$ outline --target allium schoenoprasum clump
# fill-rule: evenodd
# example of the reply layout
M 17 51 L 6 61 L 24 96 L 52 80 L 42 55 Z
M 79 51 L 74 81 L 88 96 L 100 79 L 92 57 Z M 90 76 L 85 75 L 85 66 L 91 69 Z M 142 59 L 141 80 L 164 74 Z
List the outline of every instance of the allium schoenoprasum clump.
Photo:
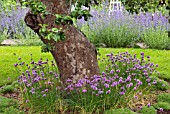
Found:
M 53 61 L 48 61 L 48 59 L 44 61 L 41 59 L 37 62 L 35 62 L 31 57 L 31 62 L 28 64 L 22 61 L 22 58 L 18 58 L 19 62 L 15 64 L 14 65 L 18 71 L 19 71 L 20 75 L 18 78 L 18 81 L 20 85 L 21 96 L 20 102 L 21 100 L 21 106 L 25 108 L 25 109 L 29 108 L 29 111 L 32 111 L 32 113 L 52 113 L 56 112 L 57 108 L 57 101 L 60 97 L 59 86 L 60 88 L 60 79 Z
M 149 92 L 151 87 L 157 84 L 157 80 L 149 77 L 153 75 L 151 74 L 158 75 L 155 69 L 159 66 L 150 62 L 150 56 L 144 57 L 143 51 L 139 57 L 136 55 L 132 55 L 127 52 L 115 54 L 111 53 L 106 55 L 106 58 L 98 58 L 100 67 L 101 73 L 100 75 L 96 75 L 89 77 L 86 76 L 74 83 L 72 79 L 67 79 L 63 85 L 57 72 L 56 67 L 53 62 L 51 66 L 49 60 L 43 61 L 41 58 L 38 62 L 34 62 L 32 58 L 30 64 L 24 63 L 20 57 L 19 62 L 14 65 L 20 73 L 19 79 L 18 80 L 21 86 L 21 103 L 24 108 L 35 113 L 41 113 L 39 112 L 48 113 L 52 113 L 56 112 L 61 113 L 68 113 L 72 112 L 81 113 L 102 113 L 106 110 L 129 107 L 132 100 L 137 99 L 137 94 L 140 93 L 140 96 L 145 95 Z
M 89 78 L 87 77 L 81 79 L 76 83 L 71 83 L 74 82 L 70 79 L 66 80 L 68 85 L 65 89 L 65 91 L 68 95 L 67 94 L 66 98 L 72 100 L 78 107 L 82 107 L 86 112 L 93 112 L 100 110 L 99 112 L 113 108 L 123 107 L 127 107 L 129 102 L 134 98 L 135 93 L 140 93 L 142 95 L 146 94 L 150 89 L 153 85 L 156 85 L 156 80 L 151 80 L 150 76 L 153 74 L 156 75 L 157 73 L 155 69 L 159 66 L 154 64 L 150 62 L 150 57 L 148 56 L 146 61 L 145 59 L 143 51 L 141 54 L 141 58 L 137 59 L 136 55 L 132 55 L 127 52 L 123 53 L 119 53 L 116 55 L 112 54 L 107 54 L 108 58 L 100 59 L 99 60 L 101 68 L 103 72 L 99 75 L 95 75 Z M 102 68 L 106 68 L 104 71 Z

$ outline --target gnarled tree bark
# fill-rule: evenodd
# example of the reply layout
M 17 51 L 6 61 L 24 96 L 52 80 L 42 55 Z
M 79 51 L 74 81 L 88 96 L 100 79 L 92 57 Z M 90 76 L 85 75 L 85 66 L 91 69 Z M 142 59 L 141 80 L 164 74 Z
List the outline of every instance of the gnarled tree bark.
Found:
M 96 50 L 94 45 L 90 43 L 90 41 L 86 38 L 84 34 L 83 34 L 76 28 L 72 25 L 60 25 L 55 24 L 55 16 L 50 14 L 42 20 L 41 15 L 34 15 L 30 12 L 29 11 L 26 15 L 25 20 L 26 24 L 37 33 L 38 33 L 41 39 L 45 44 L 49 44 L 55 47 L 51 50 L 51 52 L 56 62 L 61 76 L 61 80 L 64 82 L 68 79 L 73 79 L 74 82 L 86 76 L 90 77 L 91 76 L 97 74 L 99 74 L 99 68 L 97 62 L 97 55 Z M 62 27 L 65 30 L 64 34 L 65 32 L 66 39 L 63 41 L 56 42 L 51 40 L 52 41 L 47 40 L 40 36 L 39 31 L 40 27 L 38 25 L 41 24 L 46 24 L 49 26 L 46 28 L 50 29 L 55 27 L 58 28 Z M 69 3 L 67 3 L 67 0 L 41 0 L 46 6 L 47 7 L 47 11 L 53 14 L 62 14 L 69 15 L 70 11 L 70 7 L 71 7 Z

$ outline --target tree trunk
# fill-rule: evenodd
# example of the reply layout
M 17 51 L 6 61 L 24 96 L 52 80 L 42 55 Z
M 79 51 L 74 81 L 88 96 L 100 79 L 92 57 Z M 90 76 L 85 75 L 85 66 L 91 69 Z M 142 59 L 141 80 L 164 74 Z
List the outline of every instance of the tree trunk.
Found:
M 49 44 L 55 47 L 51 51 L 51 52 L 55 60 L 59 70 L 61 76 L 61 80 L 64 82 L 68 79 L 73 79 L 73 82 L 76 82 L 77 80 L 87 76 L 89 77 L 96 74 L 99 74 L 99 68 L 97 62 L 97 55 L 96 50 L 94 45 L 90 43 L 90 41 L 86 38 L 84 34 L 83 34 L 76 28 L 72 25 L 60 25 L 60 26 L 55 24 L 55 16 L 51 15 L 49 15 L 43 19 L 42 20 L 41 15 L 34 15 L 30 12 L 29 11 L 26 15 L 25 20 L 26 24 L 37 33 L 39 34 L 38 30 L 39 32 L 40 27 L 37 25 L 42 24 L 46 24 L 48 25 L 48 29 L 56 27 L 58 28 L 62 27 L 65 31 L 66 38 L 64 41 L 60 41 L 56 42 L 51 40 L 52 41 L 47 40 L 40 36 L 41 40 L 46 44 Z M 48 12 L 49 12 L 53 14 L 62 14 L 69 15 L 70 13 L 70 8 L 69 3 L 65 3 L 68 1 L 66 0 L 41 0 L 46 6 Z

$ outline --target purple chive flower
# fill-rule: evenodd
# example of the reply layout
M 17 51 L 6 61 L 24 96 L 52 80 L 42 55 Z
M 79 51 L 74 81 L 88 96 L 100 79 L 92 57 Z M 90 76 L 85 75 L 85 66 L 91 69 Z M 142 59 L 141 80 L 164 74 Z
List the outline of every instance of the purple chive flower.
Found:
M 146 105 L 149 107 L 152 105 L 149 103 Z
M 165 85 L 166 84 L 162 84 L 163 88 Z
M 119 69 L 115 71 L 119 73 L 121 71 Z
M 124 95 L 126 93 L 124 92 L 119 92 L 120 95 Z
M 105 92 L 101 91 L 98 91 L 98 94 L 103 94 Z
M 26 88 L 25 87 L 23 91 L 26 92 Z
M 130 88 L 130 84 L 128 84 L 127 83 L 126 88 Z
M 26 103 L 30 101 L 28 100 L 25 101 Z
M 72 80 L 71 79 L 67 79 L 67 82 L 72 82 Z
M 118 83 L 117 82 L 113 82 L 111 85 L 111 87 L 113 87 L 117 85 Z
M 45 89 L 45 92 L 48 92 L 48 89 Z
M 111 69 L 110 74 L 114 74 L 114 70 L 112 70 Z
M 7 80 L 10 80 L 11 78 L 9 76 Z
M 148 86 L 151 86 L 150 82 L 149 84 L 148 82 Z
M 17 67 L 18 65 L 18 63 L 14 64 L 14 67 Z
M 33 95 L 35 92 L 35 90 L 32 86 L 32 89 L 30 91 Z
M 104 84 L 105 88 L 109 88 L 109 84 Z
M 152 83 L 152 84 L 156 84 L 157 82 L 155 79 Z
M 111 90 L 109 90 L 105 92 L 107 93 L 105 94 L 110 94 L 111 92 Z
M 91 84 L 91 88 L 94 90 L 98 90 L 98 88 L 96 86 L 92 85 Z
M 88 91 L 85 89 L 83 89 L 82 92 L 85 93 Z
M 163 108 L 158 109 L 162 112 L 163 110 Z
M 27 84 L 27 87 L 31 87 L 32 84 Z
M 18 60 L 21 60 L 21 57 L 19 57 Z
M 138 99 L 138 96 L 134 96 L 135 99 Z
M 51 71 L 48 73 L 52 75 L 54 73 Z
M 149 83 L 151 80 L 150 78 L 149 78 L 145 81 Z
M 46 94 L 43 94 L 43 97 L 46 97 Z
M 75 83 L 75 87 L 80 88 L 83 86 L 81 83 L 77 83 L 76 85 Z
M 138 88 L 136 87 L 135 86 L 133 90 L 136 90 Z
M 49 85 L 53 83 L 49 81 L 48 82 Z
M 139 95 L 142 95 L 142 92 L 139 92 Z

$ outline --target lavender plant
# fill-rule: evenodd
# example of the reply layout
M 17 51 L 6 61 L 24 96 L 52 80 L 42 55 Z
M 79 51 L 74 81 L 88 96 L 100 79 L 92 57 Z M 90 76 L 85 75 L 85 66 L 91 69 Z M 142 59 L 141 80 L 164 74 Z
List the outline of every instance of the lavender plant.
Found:
M 113 53 L 107 54 L 107 58 L 99 59 L 100 68 L 102 72 L 101 75 L 95 75 L 90 77 L 86 77 L 79 80 L 75 83 L 72 79 L 68 79 L 64 84 L 60 81 L 60 77 L 57 73 L 53 62 L 51 69 L 48 61 L 44 61 L 40 60 L 36 62 L 32 60 L 29 65 L 23 62 L 21 58 L 19 58 L 19 62 L 14 65 L 15 67 L 19 68 L 18 70 L 21 74 L 18 81 L 21 85 L 21 103 L 25 107 L 29 107 L 31 111 L 35 113 L 39 112 L 40 113 L 53 113 L 51 112 L 66 113 L 74 112 L 79 113 L 102 113 L 107 110 L 118 108 L 122 108 L 129 107 L 130 103 L 133 99 L 137 97 L 136 94 L 140 92 L 140 95 L 144 95 L 148 93 L 153 86 L 157 84 L 157 80 L 156 79 L 149 77 L 153 75 L 157 75 L 156 68 L 159 66 L 150 62 L 150 58 L 151 57 L 147 56 L 147 60 L 142 52 L 139 60 L 136 55 L 132 55 L 127 52 L 123 53 L 119 53 L 114 55 Z M 23 70 L 20 69 L 23 68 Z
M 123 12 L 119 11 L 112 12 L 109 16 L 109 12 L 105 9 L 103 9 L 99 11 L 97 10 L 92 10 L 91 13 L 94 16 L 87 22 L 86 22 L 82 19 L 78 21 L 78 25 L 80 28 L 95 45 L 100 46 L 101 44 L 105 44 L 107 48 L 108 47 L 130 47 L 134 45 L 135 41 L 137 41 L 139 37 L 138 36 L 138 28 L 133 23 L 133 21 L 127 12 Z
M 127 10 L 119 11 L 108 11 L 108 9 L 104 7 L 103 6 L 102 10 L 98 10 L 94 9 L 91 10 L 91 14 L 94 16 L 87 22 L 86 23 L 83 19 L 79 20 L 78 19 L 77 25 L 87 36 L 95 45 L 100 46 L 101 44 L 105 44 L 107 48 L 108 47 L 133 47 L 135 42 L 143 42 L 147 44 L 150 48 L 163 49 L 168 49 L 170 44 L 167 32 L 170 28 L 170 24 L 168 23 L 168 19 L 160 13 L 159 12 L 153 13 L 145 13 L 141 12 L 140 14 L 131 14 L 126 11 Z
M 168 23 L 168 19 L 160 13 L 155 13 L 153 14 L 149 13 L 143 14 L 145 13 L 142 13 L 134 18 L 136 18 L 136 24 L 137 22 L 139 27 L 140 25 L 141 31 L 141 40 L 147 45 L 151 48 L 158 49 L 170 49 L 170 39 L 168 37 L 168 33 L 166 32 L 170 30 L 170 24 Z
M 10 8 L 6 8 L 4 11 L 3 3 L 1 1 L 0 4 L 0 33 L 5 35 L 7 39 L 8 38 L 17 39 L 25 38 L 23 39 L 28 38 L 38 38 L 38 36 L 31 30 L 25 25 L 24 18 L 27 11 L 28 13 L 28 9 L 21 8 L 19 5 L 10 6 Z M 8 31 L 6 32 L 4 34 L 4 31 Z

